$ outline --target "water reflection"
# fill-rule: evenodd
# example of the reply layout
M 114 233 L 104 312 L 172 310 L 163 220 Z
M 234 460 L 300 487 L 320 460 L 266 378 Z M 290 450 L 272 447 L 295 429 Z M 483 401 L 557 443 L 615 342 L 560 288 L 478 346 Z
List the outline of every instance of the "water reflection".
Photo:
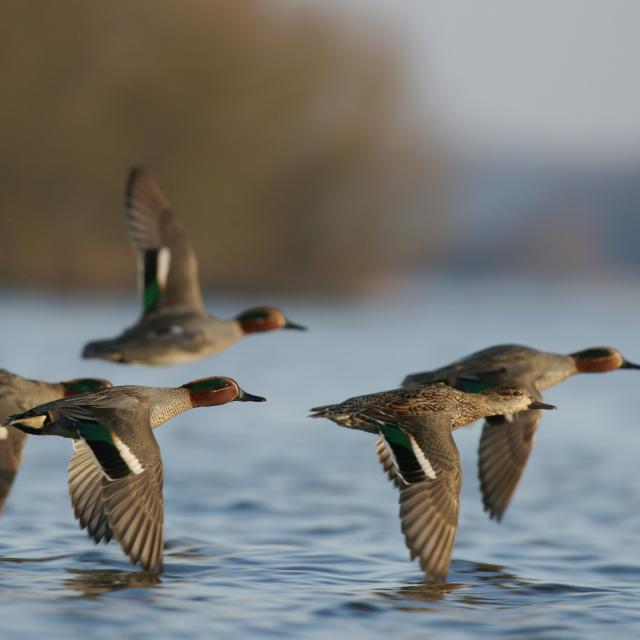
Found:
M 73 557 L 69 554 L 62 554 L 64 555 L 49 556 L 37 558 L 18 557 L 0 556 L 0 564 L 6 563 L 9 564 L 22 564 L 41 563 L 52 562 L 63 559 Z
M 92 569 L 66 569 L 66 573 L 71 575 L 64 580 L 65 587 L 80 594 L 84 598 L 94 598 L 115 591 L 134 588 L 149 588 L 157 586 L 161 581 L 158 574 L 151 572 Z
M 480 562 L 466 561 L 454 561 L 455 573 L 469 576 L 475 582 L 482 584 L 488 584 L 501 589 L 523 588 L 531 586 L 531 583 L 519 577 L 507 570 L 504 566 L 500 565 Z
M 466 586 L 464 583 L 453 583 L 438 581 L 425 580 L 420 582 L 404 585 L 396 589 L 388 589 L 376 591 L 376 593 L 384 598 L 395 601 L 394 606 L 399 609 L 412 609 L 407 604 L 402 602 L 407 600 L 431 603 L 441 601 L 446 595 Z
M 454 582 L 438 581 L 426 579 L 422 581 L 404 585 L 395 589 L 377 590 L 377 594 L 390 601 L 393 607 L 402 610 L 432 610 L 433 607 L 423 606 L 417 607 L 409 605 L 407 601 L 430 603 L 440 602 L 452 593 L 462 591 L 456 595 L 456 601 L 461 604 L 476 606 L 493 605 L 502 598 L 504 603 L 504 592 L 515 591 L 534 586 L 530 583 L 518 577 L 500 565 L 483 563 L 455 561 L 450 575 L 459 576 L 464 575 L 467 580 L 463 582 Z

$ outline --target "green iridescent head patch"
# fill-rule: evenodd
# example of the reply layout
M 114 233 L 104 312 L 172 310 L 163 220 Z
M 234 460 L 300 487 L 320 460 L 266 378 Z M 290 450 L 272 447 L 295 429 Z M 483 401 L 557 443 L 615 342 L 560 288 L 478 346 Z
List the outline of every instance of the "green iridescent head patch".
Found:
M 220 377 L 210 377 L 208 378 L 204 378 L 187 383 L 181 386 L 193 392 L 198 392 L 219 391 L 230 387 L 231 383 L 228 378 Z
M 236 320 L 242 324 L 247 323 L 265 321 L 273 316 L 273 310 L 269 308 L 254 308 L 246 311 L 237 316 Z

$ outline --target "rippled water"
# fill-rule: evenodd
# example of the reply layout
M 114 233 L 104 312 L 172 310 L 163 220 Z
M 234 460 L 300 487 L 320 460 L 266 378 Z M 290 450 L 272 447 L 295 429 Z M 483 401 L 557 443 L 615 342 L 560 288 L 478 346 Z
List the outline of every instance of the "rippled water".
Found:
M 76 525 L 67 499 L 65 475 L 70 443 L 54 438 L 31 438 L 25 463 L 0 526 L 0 614 L 2 638 L 69 638 L 84 633 L 93 638 L 330 638 L 518 637 L 523 638 L 635 638 L 640 631 L 640 515 L 638 464 L 640 450 L 637 405 L 640 376 L 632 371 L 575 378 L 550 391 L 545 398 L 560 410 L 545 415 L 525 478 L 502 525 L 489 521 L 482 511 L 476 477 L 477 426 L 456 432 L 465 472 L 459 531 L 449 581 L 444 586 L 424 583 L 417 565 L 409 561 L 398 526 L 396 494 L 377 466 L 373 437 L 305 417 L 310 406 L 396 385 L 406 372 L 439 365 L 488 344 L 513 341 L 566 352 L 605 343 L 620 347 L 630 360 L 640 361 L 640 296 L 633 286 L 574 287 L 535 283 L 437 281 L 375 302 L 357 303 L 278 300 L 294 320 L 310 325 L 309 333 L 285 332 L 251 337 L 219 357 L 184 367 L 145 369 L 78 359 L 84 341 L 112 334 L 136 315 L 134 300 L 56 299 L 47 296 L 4 294 L 0 322 L 0 365 L 27 375 L 52 380 L 82 375 L 109 377 L 116 383 L 174 385 L 205 375 L 224 374 L 236 377 L 248 391 L 269 397 L 266 404 L 237 404 L 186 413 L 156 431 L 163 453 L 165 469 L 165 571 L 158 580 L 130 568 L 116 544 L 95 546 Z M 249 301 L 211 299 L 208 303 L 222 315 L 233 315 Z

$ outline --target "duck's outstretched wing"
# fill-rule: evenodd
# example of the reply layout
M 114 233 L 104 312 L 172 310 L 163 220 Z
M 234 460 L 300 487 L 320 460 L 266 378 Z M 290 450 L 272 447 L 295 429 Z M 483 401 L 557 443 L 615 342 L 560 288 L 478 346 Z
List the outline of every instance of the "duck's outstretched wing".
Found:
M 129 558 L 132 564 L 140 563 L 143 569 L 150 571 L 158 571 L 162 570 L 163 548 L 163 499 L 162 495 L 163 477 L 163 469 L 160 457 L 158 455 L 144 463 L 144 470 L 137 474 L 131 474 L 113 481 L 104 480 L 103 497 L 110 524 L 124 552 Z
M 403 416 L 391 423 L 386 423 L 380 427 L 381 433 L 377 446 L 381 464 L 400 492 L 400 517 L 404 536 L 412 558 L 418 557 L 422 568 L 426 574 L 437 579 L 445 577 L 449 567 L 457 529 L 460 490 L 462 478 L 458 451 L 451 434 L 449 416 L 432 414 L 420 416 Z
M 103 416 L 91 421 L 77 421 L 76 428 L 97 461 L 103 474 L 101 497 L 103 509 L 113 536 L 134 565 L 138 563 L 146 570 L 159 571 L 162 567 L 163 545 L 163 471 L 160 451 L 148 422 L 148 415 L 138 421 L 141 425 L 134 431 L 124 427 L 127 420 L 136 419 L 137 416 Z
M 501 520 L 519 483 L 532 450 L 538 425 L 541 417 L 541 411 L 531 410 L 505 416 L 496 416 L 487 418 L 483 426 L 478 452 L 479 458 L 478 471 L 484 508 L 492 519 Z M 541 401 L 540 394 L 536 392 L 534 398 Z
M 131 242 L 138 257 L 139 271 L 139 288 L 143 306 L 143 316 L 159 309 L 203 310 L 203 303 L 198 278 L 197 260 L 190 242 L 182 228 L 175 220 L 168 200 L 154 179 L 141 168 L 137 167 L 131 170 L 127 184 L 126 201 L 128 232 Z
M 112 539 L 113 533 L 109 525 L 102 494 L 104 474 L 90 448 L 82 440 L 74 440 L 74 452 L 69 462 L 68 469 L 68 487 L 75 516 L 83 529 L 86 529 L 97 544 L 104 539 L 106 543 Z

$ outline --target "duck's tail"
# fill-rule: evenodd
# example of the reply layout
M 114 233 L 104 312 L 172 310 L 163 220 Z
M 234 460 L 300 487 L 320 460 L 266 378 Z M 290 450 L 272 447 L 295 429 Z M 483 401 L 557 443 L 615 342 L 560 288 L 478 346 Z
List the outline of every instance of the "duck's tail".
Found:
M 51 422 L 49 414 L 45 411 L 40 411 L 38 406 L 22 413 L 7 416 L 4 422 L 4 426 L 12 426 L 17 428 L 26 433 L 35 434 L 39 434 L 41 429 L 47 424 Z
M 95 358 L 120 363 L 126 363 L 126 359 L 121 349 L 110 340 L 98 340 L 87 343 L 82 350 L 82 358 L 87 359 Z
M 340 405 L 332 404 L 312 408 L 309 417 L 316 418 L 327 418 L 331 419 L 335 417 L 339 413 L 338 409 Z

